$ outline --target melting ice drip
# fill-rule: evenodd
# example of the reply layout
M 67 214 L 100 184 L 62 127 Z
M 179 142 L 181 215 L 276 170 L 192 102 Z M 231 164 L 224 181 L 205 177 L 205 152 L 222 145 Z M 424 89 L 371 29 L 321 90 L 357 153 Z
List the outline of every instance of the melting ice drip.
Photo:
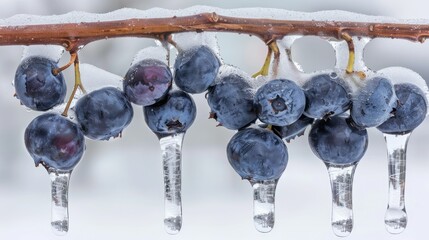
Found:
M 255 228 L 260 232 L 266 233 L 271 231 L 274 225 L 275 220 L 275 216 L 274 212 L 275 208 L 275 195 L 276 187 L 278 180 L 270 180 L 266 181 L 250 181 L 254 191 L 253 198 L 254 198 L 253 211 L 254 211 L 253 216 Z

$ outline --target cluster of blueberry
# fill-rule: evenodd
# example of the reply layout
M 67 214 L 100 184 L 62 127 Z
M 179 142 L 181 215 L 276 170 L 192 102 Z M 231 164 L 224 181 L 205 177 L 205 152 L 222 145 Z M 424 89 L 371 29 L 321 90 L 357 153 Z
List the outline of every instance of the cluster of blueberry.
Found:
M 84 153 L 84 136 L 96 140 L 108 140 L 113 137 L 118 137 L 126 126 L 131 122 L 133 115 L 132 103 L 142 106 L 146 123 L 160 140 L 179 134 L 184 134 L 194 121 L 196 114 L 196 106 L 190 95 L 207 91 L 207 100 L 211 110 L 210 116 L 226 128 L 239 131 L 232 137 L 227 147 L 227 156 L 231 165 L 242 178 L 249 180 L 253 186 L 270 185 L 280 178 L 288 163 L 288 151 L 285 143 L 303 134 L 306 128 L 311 125 L 309 144 L 314 153 L 329 166 L 345 167 L 355 164 L 364 156 L 368 143 L 367 127 L 375 127 L 385 134 L 402 135 L 409 133 L 425 119 L 428 105 L 424 90 L 411 83 L 393 83 L 382 75 L 366 79 L 358 90 L 353 90 L 349 83 L 334 72 L 314 75 L 302 85 L 287 79 L 273 79 L 257 88 L 251 82 L 251 77 L 240 71 L 223 71 L 221 61 L 210 47 L 203 45 L 179 51 L 174 65 L 174 75 L 167 64 L 157 59 L 147 58 L 134 63 L 125 75 L 123 82 L 123 91 L 113 87 L 104 87 L 86 94 L 79 99 L 73 108 L 76 114 L 76 123 L 57 113 L 44 113 L 31 122 L 25 132 L 25 144 L 36 165 L 40 163 L 51 173 L 71 172 Z M 46 111 L 64 102 L 66 87 L 62 73 L 53 70 L 59 69 L 54 60 L 38 56 L 23 59 L 17 70 L 14 83 L 17 97 L 28 108 L 39 111 Z M 269 231 L 273 225 L 272 213 L 262 213 L 254 218 L 264 218 L 258 230 Z M 180 230 L 181 220 L 177 222 L 172 232 Z M 258 199 L 263 203 L 266 199 Z

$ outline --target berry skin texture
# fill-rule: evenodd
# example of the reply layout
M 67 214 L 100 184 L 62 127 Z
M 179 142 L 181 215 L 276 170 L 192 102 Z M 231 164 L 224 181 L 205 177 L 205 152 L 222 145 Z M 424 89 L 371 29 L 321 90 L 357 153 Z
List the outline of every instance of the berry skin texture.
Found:
M 287 147 L 280 138 L 270 131 L 263 129 L 247 128 L 236 133 L 227 145 L 227 155 L 229 162 L 236 172 L 244 179 L 254 181 L 275 180 L 280 178 L 286 167 L 288 162 L 288 156 Z
M 51 168 L 65 171 L 72 170 L 81 159 L 85 148 L 85 141 L 84 136 L 78 125 L 70 121 L 61 115 L 50 113 L 45 113 L 35 118 L 28 126 L 25 131 L 24 137 L 26 148 L 35 162 L 36 166 L 41 163 L 47 169 Z
M 217 75 L 220 65 L 220 61 L 210 48 L 203 45 L 198 47 L 183 51 L 180 51 L 176 59 L 174 67 L 175 71 L 174 79 L 177 86 L 184 91 L 192 94 L 205 92 L 208 88 L 208 87 L 212 85 Z
M 404 83 L 400 84 L 394 84 L 395 93 L 398 99 L 398 104 L 394 112 L 392 117 L 376 128 L 384 133 L 400 135 L 408 133 L 412 131 L 423 122 L 426 116 L 427 112 L 427 101 L 424 92 L 418 87 L 412 84 L 408 83 Z
M 273 125 L 280 126 L 284 126 L 289 125 L 298 120 L 304 111 L 305 107 L 305 96 L 303 91 L 297 84 L 290 80 L 282 79 L 276 79 L 265 84 L 257 90 L 254 101 L 256 106 L 258 117 L 262 122 Z
M 145 106 L 151 105 L 161 100 L 168 92 L 172 84 L 172 74 L 168 66 L 164 63 L 158 60 L 152 59 L 145 59 L 134 65 L 129 69 L 125 76 L 123 83 L 123 89 L 125 94 L 129 101 L 138 105 Z
M 75 107 L 76 116 L 79 123 L 85 136 L 94 140 L 108 140 L 112 137 L 118 137 L 126 126 L 128 126 L 132 119 L 133 115 L 133 110 L 131 104 L 120 90 L 113 87 L 105 87 L 89 93 L 78 100 Z
M 297 137 L 304 135 L 305 129 L 310 125 L 313 123 L 314 119 L 306 117 L 305 115 L 302 115 L 298 120 L 291 124 L 286 126 L 272 126 L 272 129 L 274 133 L 284 140 L 288 142 L 289 142 Z
M 303 85 L 303 89 L 306 97 L 306 106 L 304 114 L 310 118 L 319 119 L 323 119 L 332 116 L 338 115 L 346 111 L 350 108 L 351 101 L 351 97 L 346 86 L 343 80 L 339 79 L 335 72 L 330 74 L 324 74 L 318 75 L 313 77 Z
M 381 77 L 376 77 L 369 80 L 358 92 L 353 100 L 350 114 L 356 125 L 362 127 L 375 127 L 381 124 L 391 117 L 391 113 L 397 106 L 397 98 L 395 94 L 393 86 L 388 79 Z
M 21 103 L 32 110 L 41 111 L 45 111 L 50 109 L 57 105 L 63 103 L 66 95 L 66 86 L 62 72 L 55 76 L 52 72 L 53 69 L 58 68 L 57 64 L 53 61 L 47 58 L 35 56 L 24 59 L 18 67 L 15 75 L 14 84 L 17 98 L 21 101 Z
M 208 103 L 211 109 L 211 116 L 217 120 L 220 125 L 232 130 L 237 130 L 247 126 L 255 121 L 257 117 L 254 105 L 254 90 L 246 80 L 245 77 L 237 74 L 230 74 L 219 79 L 214 86 L 209 89 L 207 96 Z
M 196 115 L 196 106 L 191 96 L 188 94 L 180 90 L 171 90 L 164 100 L 153 105 L 144 107 L 144 117 L 148 126 L 158 137 L 162 137 L 178 133 L 183 133 L 191 126 L 195 119 Z
M 317 120 L 312 127 L 309 134 L 309 145 L 316 156 L 326 163 L 341 165 L 345 165 L 357 162 L 361 159 L 366 151 L 368 144 L 368 135 L 366 129 L 357 128 L 351 124 L 350 119 L 343 116 L 335 116 L 326 120 Z

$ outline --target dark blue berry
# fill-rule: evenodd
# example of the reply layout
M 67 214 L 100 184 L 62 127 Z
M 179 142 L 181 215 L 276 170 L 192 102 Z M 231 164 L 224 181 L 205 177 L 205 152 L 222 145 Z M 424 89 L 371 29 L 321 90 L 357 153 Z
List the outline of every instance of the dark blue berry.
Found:
M 298 137 L 303 135 L 305 131 L 306 128 L 313 123 L 314 119 L 306 117 L 305 115 L 302 115 L 298 120 L 293 123 L 289 125 L 283 126 L 272 126 L 272 129 L 274 133 L 275 133 L 280 137 L 288 142 L 298 136 Z
M 343 116 L 335 116 L 325 120 L 317 120 L 312 127 L 309 134 L 309 145 L 316 156 L 325 162 L 332 164 L 345 165 L 357 162 L 361 159 L 366 151 L 368 143 L 368 137 L 366 129 L 356 128 L 349 119 Z
M 198 47 L 193 48 L 184 51 L 180 51 L 176 59 L 174 67 L 175 69 L 175 75 L 174 77 L 176 85 L 184 91 L 190 93 L 201 93 L 207 90 L 208 87 L 212 85 L 217 75 L 220 65 L 220 61 L 210 48 L 203 45 Z
M 303 89 L 306 97 L 306 106 L 304 114 L 310 118 L 321 119 L 340 114 L 346 111 L 350 108 L 351 101 L 351 97 L 348 89 L 346 85 L 342 79 L 339 79 L 336 73 L 332 73 L 330 74 L 324 74 L 318 75 L 313 77 L 303 85 Z
M 257 118 L 253 100 L 254 100 L 254 90 L 252 87 L 243 76 L 236 74 L 229 74 L 216 81 L 215 85 L 209 89 L 207 96 L 208 103 L 211 109 L 211 116 L 217 120 L 221 125 L 229 129 L 234 130 L 240 129 L 254 122 Z
M 95 140 L 108 140 L 112 137 L 118 137 L 126 126 L 131 122 L 133 115 L 133 110 L 130 102 L 128 101 L 123 92 L 113 87 L 107 87 L 93 91 L 79 99 L 75 107 L 76 116 L 85 136 Z
M 248 128 L 240 131 L 235 134 L 227 145 L 227 155 L 229 162 L 234 169 L 243 179 L 247 179 L 251 181 L 255 181 L 274 180 L 280 178 L 286 167 L 288 162 L 288 156 L 287 147 L 280 138 L 270 131 L 263 129 Z
M 40 163 L 48 169 L 50 168 L 67 171 L 68 170 L 72 170 L 80 160 L 84 152 L 85 145 L 84 136 L 77 124 L 70 121 L 61 115 L 50 113 L 46 113 L 34 119 L 26 128 L 24 137 L 26 147 L 31 156 L 34 160 L 36 166 Z
M 290 80 L 282 79 L 276 79 L 265 84 L 258 89 L 255 95 L 255 100 L 256 110 L 258 114 L 258 117 L 262 122 L 278 126 L 285 126 L 291 124 L 299 119 L 303 112 L 305 107 L 305 96 L 303 91 L 297 84 Z
M 58 68 L 57 64 L 53 61 L 47 58 L 35 56 L 24 59 L 18 67 L 15 75 L 14 84 L 17 98 L 21 101 L 21 103 L 32 110 L 43 111 L 48 110 L 57 105 L 63 103 L 66 93 L 66 86 L 62 72 L 56 75 L 52 74 L 54 69 Z
M 400 84 L 394 84 L 395 93 L 398 99 L 398 103 L 393 113 L 393 116 L 376 128 L 384 133 L 393 134 L 405 134 L 410 132 L 413 130 L 423 122 L 426 116 L 427 110 L 427 101 L 424 92 L 418 87 L 412 84 L 408 83 L 404 83 Z
M 369 80 L 357 93 L 353 100 L 351 110 L 351 116 L 356 125 L 362 127 L 375 127 L 381 124 L 391 117 L 392 112 L 397 105 L 397 98 L 395 94 L 394 89 L 391 83 L 388 79 L 381 77 L 376 77 Z
M 145 59 L 133 65 L 126 74 L 123 83 L 123 89 L 125 94 L 130 101 L 136 104 L 144 106 L 152 105 L 162 99 L 166 95 L 170 88 L 172 83 L 172 74 L 168 66 L 164 63 L 158 60 L 152 59 Z
M 191 96 L 183 91 L 177 90 L 173 90 L 169 92 L 165 99 L 153 105 L 144 107 L 144 117 L 147 124 L 152 131 L 160 137 L 185 132 L 192 124 L 196 116 L 196 106 Z

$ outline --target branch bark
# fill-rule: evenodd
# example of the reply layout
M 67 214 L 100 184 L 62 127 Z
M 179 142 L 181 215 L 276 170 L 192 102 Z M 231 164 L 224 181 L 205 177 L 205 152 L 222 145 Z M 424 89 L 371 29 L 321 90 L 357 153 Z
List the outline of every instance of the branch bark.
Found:
M 201 32 L 205 31 L 230 32 L 253 35 L 258 37 L 268 44 L 287 35 L 297 34 L 306 35 L 314 35 L 341 39 L 342 33 L 346 32 L 351 36 L 362 36 L 374 38 L 397 38 L 423 42 L 429 35 L 429 24 L 423 24 L 371 23 L 331 21 L 301 21 L 247 18 L 238 18 L 219 15 L 213 12 L 181 17 L 141 19 L 131 19 L 115 21 L 109 21 L 78 23 L 13 26 L 6 26 L 0 27 L 0 45 L 23 45 L 44 44 L 61 45 L 70 51 L 75 51 L 79 48 L 91 42 L 108 38 L 123 37 L 142 37 L 164 39 L 171 34 L 185 32 Z

